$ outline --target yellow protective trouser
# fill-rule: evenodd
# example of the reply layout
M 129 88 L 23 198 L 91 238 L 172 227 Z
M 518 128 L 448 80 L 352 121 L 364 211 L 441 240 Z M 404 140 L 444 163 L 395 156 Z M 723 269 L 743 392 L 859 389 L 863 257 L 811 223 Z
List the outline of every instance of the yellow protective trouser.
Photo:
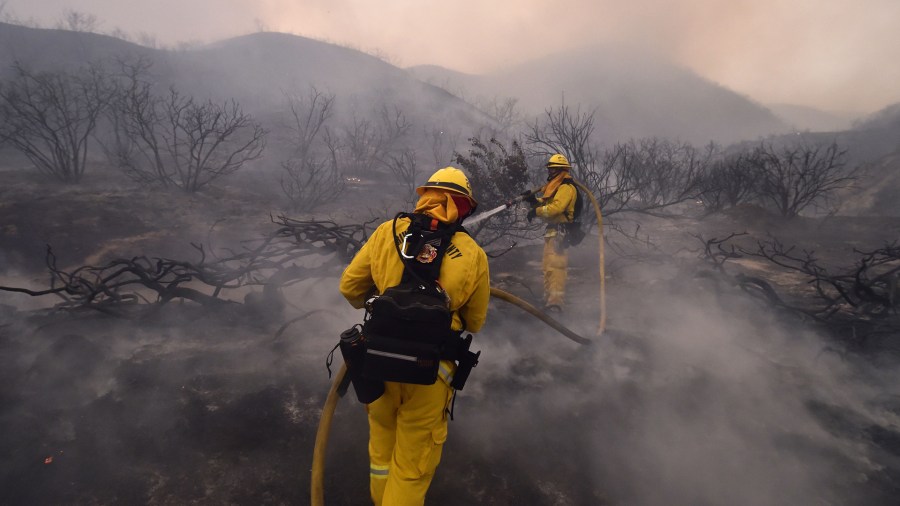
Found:
M 545 243 L 543 253 L 542 267 L 544 278 L 544 288 L 545 304 L 548 306 L 554 305 L 562 307 L 564 303 L 565 289 L 567 278 L 567 273 L 568 255 L 567 250 L 561 246 L 562 236 L 555 234 L 551 236 L 545 236 Z
M 443 445 L 447 437 L 447 413 L 454 391 L 449 386 L 449 379 L 455 366 L 451 362 L 441 361 L 441 378 L 432 385 L 420 385 L 386 382 L 383 396 L 366 406 L 369 421 L 370 491 L 375 506 L 422 505 L 440 459 Z

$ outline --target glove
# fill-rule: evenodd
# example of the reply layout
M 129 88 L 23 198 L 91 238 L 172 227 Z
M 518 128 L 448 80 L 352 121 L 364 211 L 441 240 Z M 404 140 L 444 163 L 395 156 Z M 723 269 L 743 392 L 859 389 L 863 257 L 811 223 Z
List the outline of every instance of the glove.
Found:
M 523 201 L 531 205 L 532 207 L 537 206 L 538 202 L 534 192 L 527 190 L 521 194 Z
M 526 215 L 526 218 L 529 223 L 536 217 L 536 208 L 531 208 Z

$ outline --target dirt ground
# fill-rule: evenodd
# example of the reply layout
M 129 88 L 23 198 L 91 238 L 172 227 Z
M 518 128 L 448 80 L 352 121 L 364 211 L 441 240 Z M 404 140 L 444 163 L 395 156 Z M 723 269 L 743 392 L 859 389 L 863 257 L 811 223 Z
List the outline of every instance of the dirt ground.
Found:
M 799 219 L 786 224 L 748 208 L 700 220 L 640 219 L 641 230 L 658 248 L 610 238 L 626 249 L 606 248 L 608 331 L 596 337 L 599 315 L 598 252 L 595 235 L 570 253 L 569 302 L 561 321 L 596 344 L 576 345 L 506 302 L 492 301 L 488 324 L 476 337 L 483 359 L 456 403 L 450 438 L 428 498 L 429 504 L 592 504 L 895 504 L 900 492 L 900 402 L 895 361 L 875 366 L 868 356 L 848 354 L 792 319 L 782 317 L 733 288 L 718 288 L 694 280 L 700 243 L 692 234 L 710 238 L 747 230 L 746 242 L 773 234 L 815 251 L 838 266 L 854 257 L 852 248 L 875 248 L 898 237 L 900 221 L 877 218 Z M 330 382 L 324 361 L 341 331 L 362 317 L 340 300 L 333 271 L 288 289 L 289 305 L 280 319 L 262 319 L 238 309 L 217 312 L 178 302 L 153 319 L 123 320 L 97 314 L 75 314 L 28 310 L 40 304 L 26 295 L 0 292 L 0 498 L 0 504 L 295 504 L 308 502 L 312 453 L 321 408 Z M 41 287 L 47 243 L 56 252 L 60 266 L 75 266 L 139 254 L 190 259 L 197 253 L 191 242 L 233 245 L 271 230 L 272 197 L 245 185 L 198 195 L 138 190 L 118 182 L 66 186 L 43 183 L 24 173 L 9 171 L 0 192 L 0 285 Z M 325 487 L 327 504 L 367 504 L 366 414 L 350 394 L 338 406 L 328 450 Z M 492 283 L 536 304 L 541 297 L 540 244 L 531 242 L 491 261 Z M 313 313 L 276 335 L 284 322 L 307 312 Z M 636 224 L 619 218 L 617 225 L 628 229 Z

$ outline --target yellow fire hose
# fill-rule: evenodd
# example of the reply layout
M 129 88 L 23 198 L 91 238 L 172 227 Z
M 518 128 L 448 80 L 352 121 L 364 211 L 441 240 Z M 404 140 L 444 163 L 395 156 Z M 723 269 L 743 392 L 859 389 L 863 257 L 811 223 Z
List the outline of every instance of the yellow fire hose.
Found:
M 598 258 L 599 266 L 598 270 L 599 274 L 599 322 L 597 336 L 599 336 L 605 331 L 607 318 L 606 313 L 605 267 L 605 250 L 604 245 L 603 222 L 600 206 L 592 192 L 581 183 L 573 179 L 573 181 L 590 199 L 597 218 L 598 228 Z
M 557 321 L 524 300 L 508 292 L 492 286 L 490 289 L 491 296 L 511 303 L 519 307 L 548 324 L 551 327 L 579 344 L 591 344 L 590 340 L 580 336 L 567 328 Z
M 311 472 L 311 505 L 320 506 L 324 505 L 324 478 L 325 456 L 333 415 L 340 397 L 338 393 L 338 388 L 347 372 L 346 364 L 342 364 L 333 381 L 324 404 L 316 435 Z
M 325 401 L 317 430 L 312 462 L 311 477 L 311 506 L 324 506 L 324 479 L 325 457 L 332 419 L 340 396 L 338 390 L 347 372 L 346 365 L 342 364 L 333 381 Z M 591 344 L 590 340 L 580 336 L 524 300 L 508 292 L 492 286 L 489 292 L 492 296 L 515 305 L 543 321 L 551 327 L 579 344 Z M 602 218 L 599 205 L 591 191 L 580 183 L 575 181 L 576 185 L 580 188 L 590 197 L 597 217 L 599 230 L 600 320 L 597 336 L 604 332 L 606 324 L 605 274 L 604 243 L 603 235 Z

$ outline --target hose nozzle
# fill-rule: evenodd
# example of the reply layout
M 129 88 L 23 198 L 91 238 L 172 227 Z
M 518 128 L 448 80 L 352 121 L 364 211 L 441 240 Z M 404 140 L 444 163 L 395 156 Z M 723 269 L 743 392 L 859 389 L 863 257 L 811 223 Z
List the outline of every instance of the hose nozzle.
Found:
M 513 204 L 524 201 L 533 207 L 538 205 L 538 201 L 535 195 L 541 189 L 537 188 L 532 190 L 527 190 L 522 193 L 513 200 L 508 206 L 508 207 Z

